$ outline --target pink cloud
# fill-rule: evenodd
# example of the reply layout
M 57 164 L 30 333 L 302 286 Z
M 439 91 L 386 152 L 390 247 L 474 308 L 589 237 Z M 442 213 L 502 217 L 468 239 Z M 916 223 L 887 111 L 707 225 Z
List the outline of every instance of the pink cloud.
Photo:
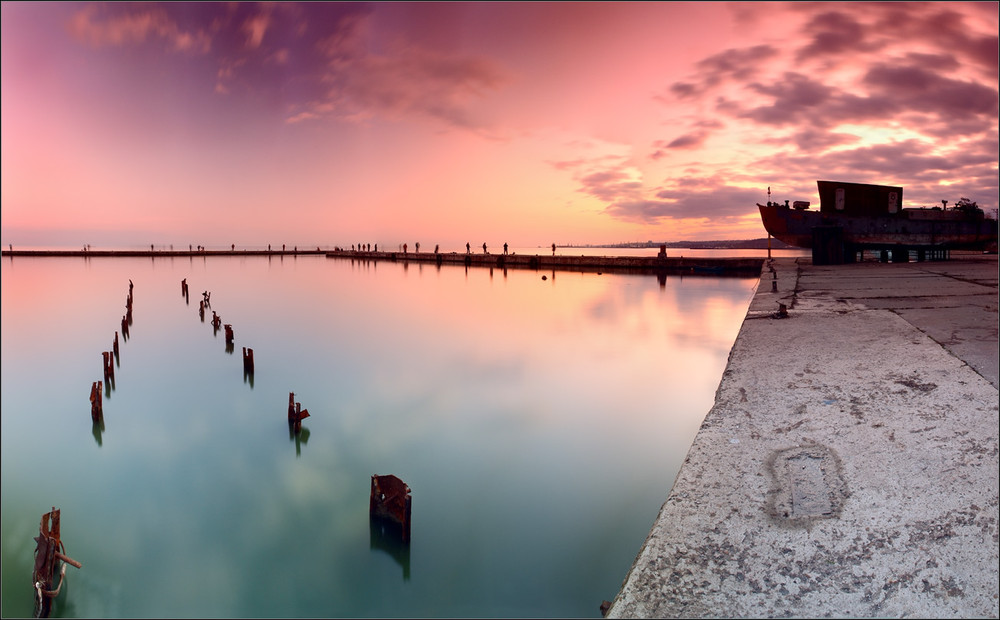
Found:
M 202 31 L 192 31 L 181 28 L 162 8 L 145 6 L 140 4 L 137 10 L 111 13 L 95 5 L 88 5 L 73 15 L 69 22 L 69 32 L 78 39 L 94 47 L 130 45 L 144 43 L 151 40 L 160 40 L 166 44 L 167 49 L 180 52 L 205 53 L 211 49 L 211 38 Z

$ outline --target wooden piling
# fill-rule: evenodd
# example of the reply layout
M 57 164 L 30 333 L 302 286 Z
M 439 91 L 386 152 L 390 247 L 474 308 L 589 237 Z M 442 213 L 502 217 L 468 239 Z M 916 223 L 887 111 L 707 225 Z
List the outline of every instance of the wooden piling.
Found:
M 97 382 L 93 382 L 90 396 L 92 419 L 95 423 L 101 421 L 103 417 L 103 401 L 102 382 L 98 381 Z
M 104 368 L 104 380 L 108 382 L 114 382 L 114 373 L 113 352 L 102 352 Z
M 243 347 L 243 365 L 245 374 L 250 374 L 251 376 L 254 372 L 254 366 L 253 349 L 248 349 L 247 347 Z
M 120 362 L 120 357 L 119 340 L 118 333 L 116 330 L 113 345 L 113 352 L 116 360 Z
M 301 405 L 302 404 L 294 401 L 294 393 L 290 392 L 289 396 L 288 419 L 290 431 L 296 435 L 300 434 L 302 420 L 310 416 L 310 415 L 307 409 L 302 409 Z
M 233 346 L 234 335 L 231 324 L 224 324 L 225 332 L 225 336 L 227 345 Z
M 370 519 L 387 519 L 396 523 L 401 527 L 401 538 L 403 543 L 408 543 L 410 539 L 411 508 L 412 504 L 410 488 L 400 479 L 394 475 L 372 475 L 371 480 L 370 507 Z
M 54 507 L 50 512 L 43 514 L 39 528 L 39 536 L 35 537 L 36 544 L 32 581 L 35 591 L 35 617 L 44 618 L 50 615 L 53 601 L 59 594 L 65 579 L 65 563 L 81 569 L 81 563 L 65 555 L 65 546 L 61 540 L 60 523 L 60 511 Z M 55 585 L 57 572 L 59 576 L 58 586 Z

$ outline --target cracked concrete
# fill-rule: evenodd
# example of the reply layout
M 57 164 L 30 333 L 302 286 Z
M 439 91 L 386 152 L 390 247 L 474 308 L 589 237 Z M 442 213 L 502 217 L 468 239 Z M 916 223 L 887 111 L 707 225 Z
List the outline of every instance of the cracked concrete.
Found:
M 815 266 L 807 259 L 779 259 L 767 263 L 717 392 L 715 405 L 706 417 L 653 527 L 606 616 L 616 617 L 997 617 L 1000 598 L 1000 535 L 998 531 L 998 452 L 997 256 L 969 255 L 943 262 Z M 788 318 L 777 318 L 778 303 L 787 306 Z

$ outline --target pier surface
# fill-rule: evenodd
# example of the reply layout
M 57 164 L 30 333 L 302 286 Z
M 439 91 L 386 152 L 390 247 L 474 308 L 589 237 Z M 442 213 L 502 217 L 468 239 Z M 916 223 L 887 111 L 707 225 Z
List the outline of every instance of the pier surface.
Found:
M 813 266 L 809 257 L 768 261 L 717 391 L 715 404 L 707 415 L 648 536 L 607 613 L 607 617 L 998 617 L 998 320 L 997 255 L 970 255 L 939 262 Z M 780 303 L 786 306 L 788 318 L 776 318 Z

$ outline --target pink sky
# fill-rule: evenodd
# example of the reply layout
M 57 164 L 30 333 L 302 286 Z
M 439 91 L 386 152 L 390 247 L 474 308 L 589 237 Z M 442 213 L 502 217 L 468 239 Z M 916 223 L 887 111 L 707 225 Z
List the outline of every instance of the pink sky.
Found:
M 969 197 L 991 214 L 998 206 L 998 3 L 673 3 L 179 3 L 2 3 L 2 245 L 140 247 L 150 244 L 262 247 L 267 245 L 346 246 L 357 243 L 463 250 L 465 243 L 529 247 L 552 244 L 757 238 L 765 236 L 755 204 L 772 198 L 818 202 L 816 179 L 901 185 L 906 206 L 930 206 Z

